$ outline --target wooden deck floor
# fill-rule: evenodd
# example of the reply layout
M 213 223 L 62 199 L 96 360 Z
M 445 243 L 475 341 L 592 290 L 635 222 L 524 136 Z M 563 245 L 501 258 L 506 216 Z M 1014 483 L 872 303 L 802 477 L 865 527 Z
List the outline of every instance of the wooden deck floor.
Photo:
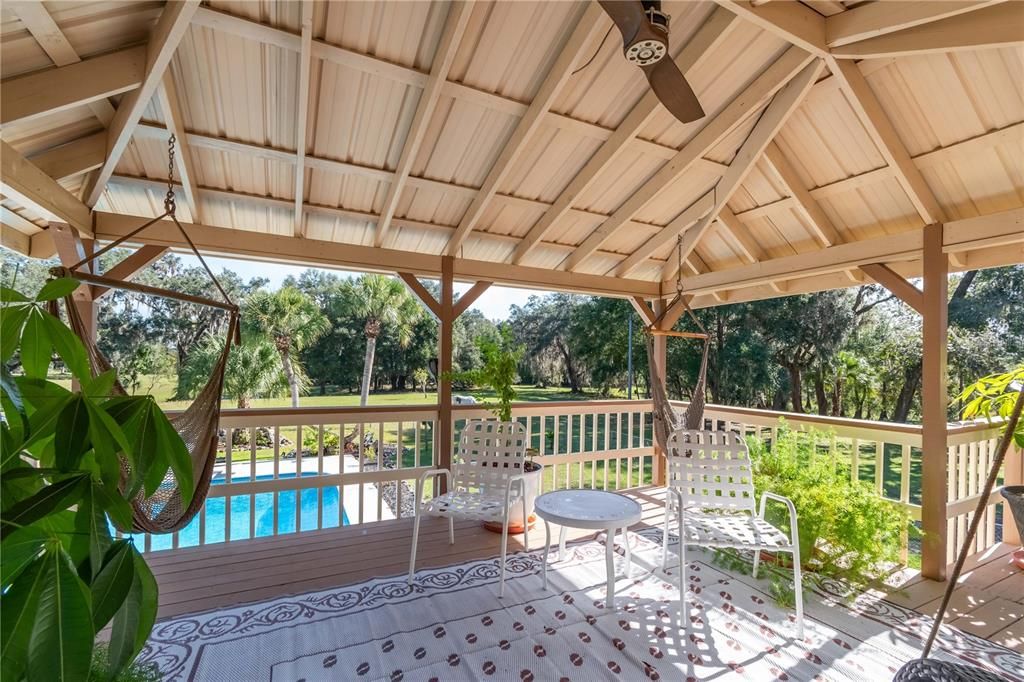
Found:
M 148 557 L 160 588 L 160 619 L 350 584 L 377 577 L 403 574 L 407 569 L 413 520 L 404 519 L 155 553 Z M 1010 546 L 1003 544 L 972 558 L 952 601 L 950 622 L 964 630 L 1024 653 L 1024 574 L 1009 565 Z M 499 555 L 500 535 L 484 530 L 477 522 L 456 523 L 456 545 L 448 545 L 446 521 L 433 518 L 422 521 L 417 568 L 437 567 Z M 907 574 L 902 588 L 885 595 L 886 599 L 933 616 L 945 585 Z M 660 489 L 647 488 L 629 491 L 643 506 L 643 524 L 659 527 L 664 515 Z M 531 548 L 543 544 L 543 526 L 531 533 Z M 511 536 L 509 551 L 522 549 L 522 536 Z M 569 539 L 587 538 L 593 533 L 569 530 Z

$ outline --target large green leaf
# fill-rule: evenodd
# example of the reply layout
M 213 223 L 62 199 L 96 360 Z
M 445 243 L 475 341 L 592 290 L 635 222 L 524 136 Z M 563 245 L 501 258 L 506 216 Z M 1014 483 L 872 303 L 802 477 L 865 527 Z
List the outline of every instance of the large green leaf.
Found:
M 29 305 L 12 305 L 0 308 L 0 362 L 6 363 L 16 351 L 21 340 L 22 331 L 25 321 L 33 306 Z
M 4 513 L 2 535 L 5 539 L 17 526 L 26 526 L 54 512 L 66 509 L 80 499 L 89 484 L 88 474 L 72 476 L 49 485 L 30 497 L 13 505 Z
M 113 368 L 98 375 L 89 381 L 83 382 L 84 388 L 83 392 L 88 396 L 92 398 L 106 398 L 110 396 L 117 378 L 117 372 Z
M 41 289 L 36 297 L 36 301 L 42 302 L 64 297 L 71 294 L 79 286 L 79 282 L 70 278 L 59 278 L 48 281 Z
M 71 554 L 75 563 L 79 566 L 79 575 L 88 582 L 92 580 L 102 568 L 104 557 L 112 542 L 104 509 L 104 499 L 98 492 L 100 487 L 90 482 L 79 503 L 74 518 L 74 533 L 70 544 Z
M 43 530 L 34 526 L 29 526 L 13 531 L 0 545 L 0 584 L 5 588 L 29 565 L 38 558 L 50 536 Z
M 86 398 L 80 395 L 76 395 L 67 404 L 61 412 L 56 423 L 55 446 L 56 464 L 63 472 L 78 468 L 82 456 L 89 447 L 90 441 L 90 421 Z
M 89 380 L 92 376 L 87 353 L 80 339 L 59 319 L 47 313 L 43 313 L 42 317 L 50 343 L 64 361 L 74 376 L 84 381 Z
M 21 338 L 20 351 L 20 357 L 26 375 L 30 377 L 45 379 L 51 360 L 53 346 L 44 319 L 44 313 L 36 307 L 33 307 L 26 319 Z
M 142 650 L 155 622 L 158 602 L 158 590 L 157 583 L 143 557 L 133 546 L 134 579 L 126 599 L 114 617 L 109 648 L 109 658 L 112 674 L 121 670 Z
M 194 486 L 192 460 L 184 441 L 158 406 L 154 402 L 153 407 L 154 413 L 153 418 L 157 429 L 159 449 L 167 458 L 177 481 L 181 496 L 183 506 L 187 506 L 191 500 Z
M 130 530 L 132 525 L 132 509 L 128 501 L 121 494 L 116 484 L 109 485 L 105 484 L 93 490 L 107 514 L 117 527 L 124 531 Z
M 18 303 L 29 302 L 30 299 L 16 290 L 6 287 L 0 287 L 0 303 Z
M 117 540 L 111 546 L 105 556 L 103 566 L 91 585 L 93 626 L 97 632 L 109 623 L 127 597 L 133 583 L 135 574 L 132 543 L 127 540 Z
M 9 401 L 9 407 L 13 407 L 14 413 L 19 415 L 22 420 L 27 421 L 27 415 L 26 410 L 20 389 L 14 377 L 5 364 L 0 364 L 0 388 L 2 388 L 4 397 Z M 12 416 L 11 413 L 5 412 L 8 416 Z
M 45 556 L 38 556 L 22 571 L 2 598 L 2 609 L 0 609 L 0 680 L 19 680 L 27 667 L 29 642 L 35 621 L 39 599 L 49 574 L 48 565 Z
M 28 657 L 28 682 L 72 682 L 87 680 L 90 666 L 94 634 L 92 624 L 89 593 L 73 569 L 67 555 L 62 548 L 48 550 L 45 559 L 48 567 L 46 581 L 39 597 L 34 626 L 29 640 Z

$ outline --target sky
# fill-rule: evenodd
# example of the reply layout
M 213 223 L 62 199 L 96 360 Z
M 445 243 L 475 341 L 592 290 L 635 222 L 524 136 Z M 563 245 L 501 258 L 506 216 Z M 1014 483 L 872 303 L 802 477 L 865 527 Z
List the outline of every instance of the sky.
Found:
M 225 269 L 233 271 L 246 281 L 252 278 L 261 277 L 269 279 L 269 288 L 278 288 L 289 275 L 298 277 L 307 267 L 273 263 L 238 260 L 213 257 L 205 257 L 208 263 L 216 274 Z M 482 312 L 488 318 L 494 320 L 504 320 L 508 318 L 511 305 L 524 305 L 530 296 L 544 293 L 537 290 L 516 288 L 494 285 L 481 295 L 471 307 Z M 192 255 L 178 254 L 185 264 L 199 266 L 198 260 Z M 468 290 L 472 284 L 455 282 L 455 293 L 461 294 Z M 359 274 L 330 270 L 336 274 L 354 277 Z

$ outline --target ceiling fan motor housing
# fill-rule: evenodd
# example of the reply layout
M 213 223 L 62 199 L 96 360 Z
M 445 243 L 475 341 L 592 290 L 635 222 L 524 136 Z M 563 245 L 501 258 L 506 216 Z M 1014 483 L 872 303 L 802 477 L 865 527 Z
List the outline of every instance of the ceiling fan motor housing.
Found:
M 668 29 L 670 16 L 651 6 L 644 10 L 654 31 L 639 31 L 633 42 L 625 46 L 624 53 L 627 61 L 641 67 L 650 65 L 658 62 L 668 53 Z

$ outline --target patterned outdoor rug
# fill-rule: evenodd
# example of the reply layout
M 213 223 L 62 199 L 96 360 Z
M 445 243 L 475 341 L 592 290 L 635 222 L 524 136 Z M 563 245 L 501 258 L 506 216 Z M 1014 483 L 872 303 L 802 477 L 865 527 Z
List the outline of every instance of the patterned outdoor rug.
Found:
M 689 572 L 693 589 L 689 624 L 683 632 L 677 627 L 676 588 L 662 573 L 648 570 L 661 563 L 657 529 L 645 529 L 634 545 L 633 579 L 621 578 L 625 561 L 619 556 L 615 611 L 604 609 L 605 570 L 603 537 L 573 544 L 565 562 L 549 564 L 549 592 L 541 589 L 539 552 L 509 555 L 505 598 L 499 601 L 497 559 L 420 571 L 412 588 L 399 576 L 158 623 L 140 660 L 156 664 L 168 680 L 269 680 L 287 682 L 330 680 L 384 680 L 389 682 L 479 680 L 539 682 L 566 680 L 855 680 L 859 682 L 890 680 L 902 663 L 917 656 L 931 619 L 887 602 L 861 598 L 849 604 L 840 585 L 827 580 L 813 585 L 808 597 L 805 639 L 796 642 L 792 611 L 779 607 L 765 591 L 767 582 L 755 587 L 711 565 L 705 558 L 694 561 Z M 945 627 L 938 656 L 986 667 L 1012 680 L 1024 680 L 1024 657 L 980 638 Z

